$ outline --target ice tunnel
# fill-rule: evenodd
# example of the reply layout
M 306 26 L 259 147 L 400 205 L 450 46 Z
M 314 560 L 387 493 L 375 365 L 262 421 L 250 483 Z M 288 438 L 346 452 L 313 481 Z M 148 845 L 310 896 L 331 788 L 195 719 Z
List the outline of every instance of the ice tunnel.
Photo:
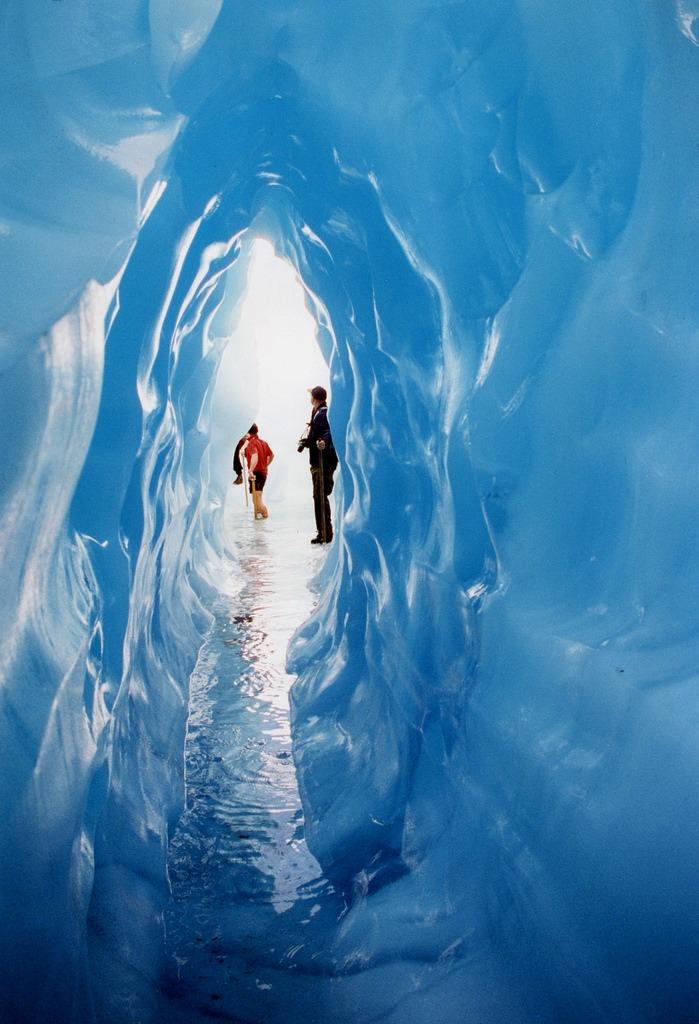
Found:
M 194 1024 L 204 1021 L 335 1024 L 692 1024 L 699 1013 L 699 849 L 697 652 L 698 502 L 699 3 L 695 0 L 463 0 L 260 0 L 112 0 L 5 0 L 0 13 L 1 604 L 1 1019 L 15 1024 Z M 185 859 L 194 794 L 235 781 L 240 821 L 249 819 L 266 780 L 250 722 L 263 701 L 222 711 L 251 684 L 248 615 L 229 610 L 286 579 L 279 553 L 298 543 L 271 519 L 261 582 L 259 537 L 230 530 L 230 448 L 256 411 L 261 389 L 253 337 L 239 328 L 256 238 L 271 246 L 302 288 L 332 392 L 330 413 L 340 462 L 335 538 L 311 580 L 288 570 L 307 596 L 288 650 L 293 762 L 281 739 L 273 754 L 299 801 L 287 842 L 307 879 L 287 903 L 272 861 L 246 863 L 245 885 L 211 869 L 252 839 L 222 811 L 216 836 L 204 835 L 199 873 Z M 196 704 L 217 642 L 218 700 Z M 205 908 L 226 915 L 236 939 L 200 924 Z M 180 928 L 193 928 L 191 965 L 174 942 Z M 252 624 L 263 647 L 277 627 Z M 177 924 L 172 894 L 187 891 Z

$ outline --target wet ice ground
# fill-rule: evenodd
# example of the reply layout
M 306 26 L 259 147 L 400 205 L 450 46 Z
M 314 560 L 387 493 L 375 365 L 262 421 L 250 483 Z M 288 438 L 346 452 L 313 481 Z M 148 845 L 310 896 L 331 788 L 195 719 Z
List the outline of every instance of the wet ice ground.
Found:
M 161 988 L 166 997 L 160 1021 L 223 1020 L 249 1022 L 328 1021 L 332 968 L 329 950 L 345 901 L 323 878 L 304 841 L 303 818 L 291 752 L 288 691 L 293 680 L 283 669 L 289 637 L 311 612 L 315 599 L 309 585 L 323 562 L 324 551 L 308 543 L 313 533 L 312 508 L 302 507 L 256 522 L 242 509 L 233 515 L 231 526 L 244 585 L 235 599 L 219 599 L 212 629 L 202 649 L 192 677 L 186 751 L 186 808 L 170 844 L 169 869 L 173 898 L 166 915 L 168 968 Z

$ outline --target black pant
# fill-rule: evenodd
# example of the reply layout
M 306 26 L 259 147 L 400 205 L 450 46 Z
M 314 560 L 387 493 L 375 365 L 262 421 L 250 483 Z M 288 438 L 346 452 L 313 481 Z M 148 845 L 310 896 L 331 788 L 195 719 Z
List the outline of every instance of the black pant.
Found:
M 315 518 L 318 535 L 328 542 L 333 536 L 330 505 L 328 499 L 333 490 L 334 482 L 333 476 L 337 465 L 337 457 L 332 458 L 329 453 L 323 460 L 323 469 L 322 474 L 320 466 L 312 466 L 311 471 L 313 486 L 313 494 Z

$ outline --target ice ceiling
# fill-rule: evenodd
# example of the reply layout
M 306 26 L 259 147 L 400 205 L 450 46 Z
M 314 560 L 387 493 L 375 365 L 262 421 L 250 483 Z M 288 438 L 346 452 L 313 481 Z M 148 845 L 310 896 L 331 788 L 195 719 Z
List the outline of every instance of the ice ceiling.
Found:
M 67 1022 L 145 1020 L 141 995 L 158 975 L 167 835 L 181 808 L 187 679 L 209 620 L 208 599 L 227 585 L 220 510 L 227 483 L 226 436 L 212 421 L 217 369 L 245 287 L 249 237 L 266 237 L 302 278 L 330 370 L 336 438 L 343 465 L 343 522 L 319 608 L 292 645 L 295 753 L 311 849 L 330 878 L 352 896 L 339 948 L 347 963 L 369 970 L 431 960 L 441 968 L 426 1020 L 687 1023 L 697 1014 L 699 946 L 697 803 L 697 337 L 699 6 L 696 0 L 471 0 L 467 2 L 232 0 L 7 0 L 0 11 L 1 495 L 2 1000 L 5 1020 Z M 252 414 L 244 391 L 235 396 L 242 421 Z

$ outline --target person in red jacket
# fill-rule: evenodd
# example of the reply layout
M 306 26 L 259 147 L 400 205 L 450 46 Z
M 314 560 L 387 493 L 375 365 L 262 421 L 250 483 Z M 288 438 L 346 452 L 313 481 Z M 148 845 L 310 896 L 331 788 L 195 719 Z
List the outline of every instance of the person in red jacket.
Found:
M 248 432 L 250 436 L 244 448 L 244 453 L 248 467 L 251 493 L 253 497 L 253 505 L 256 519 L 268 519 L 269 512 L 262 498 L 262 493 L 267 480 L 268 468 L 274 458 L 274 454 L 267 442 L 260 438 L 257 425 L 253 423 Z

